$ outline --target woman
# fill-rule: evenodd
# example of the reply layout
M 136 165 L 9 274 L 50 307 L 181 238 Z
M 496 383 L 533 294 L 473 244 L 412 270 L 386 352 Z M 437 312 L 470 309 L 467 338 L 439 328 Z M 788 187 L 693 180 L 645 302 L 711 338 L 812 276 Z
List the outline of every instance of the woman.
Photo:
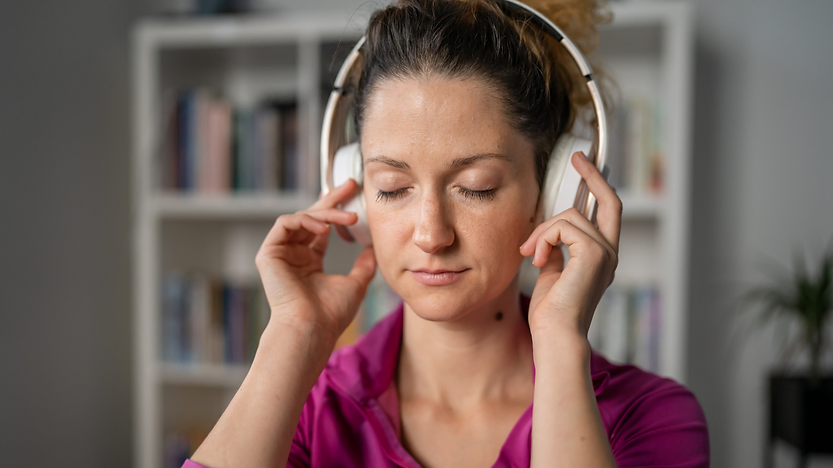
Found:
M 591 351 L 586 335 L 596 304 L 613 277 L 617 262 L 622 203 L 593 165 L 577 152 L 571 161 L 599 202 L 598 229 L 573 208 L 539 225 L 537 204 L 547 159 L 558 135 L 569 130 L 587 99 L 557 45 L 492 0 L 403 0 L 373 15 L 368 28 L 362 75 L 357 91 L 356 120 L 364 163 L 364 194 L 373 246 L 361 252 L 348 276 L 325 275 L 321 267 L 331 224 L 352 225 L 357 215 L 337 209 L 357 188 L 353 180 L 332 191 L 306 211 L 278 218 L 255 258 L 273 312 L 249 374 L 213 430 L 186 466 L 235 467 L 316 466 L 543 467 L 708 466 L 708 439 L 702 411 L 691 393 L 677 384 L 628 366 L 615 366 Z M 377 267 L 404 303 L 361 341 L 330 356 L 337 338 L 351 321 Z M 567 31 L 575 41 L 595 34 L 596 4 L 589 0 L 566 1 L 532 5 L 556 19 L 571 18 Z M 520 296 L 517 279 L 523 257 L 531 256 L 541 271 L 531 299 Z M 570 261 L 564 265 L 559 242 L 569 247 Z

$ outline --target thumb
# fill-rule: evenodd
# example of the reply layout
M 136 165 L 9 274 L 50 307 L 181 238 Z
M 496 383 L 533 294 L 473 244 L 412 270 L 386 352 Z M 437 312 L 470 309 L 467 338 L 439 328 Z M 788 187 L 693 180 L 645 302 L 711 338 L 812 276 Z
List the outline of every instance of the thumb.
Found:
M 374 248 L 371 246 L 364 249 L 359 255 L 354 263 L 353 267 L 349 273 L 348 277 L 355 279 L 360 285 L 363 290 L 365 290 L 374 276 L 376 271 L 376 262 Z
M 540 268 L 540 272 L 533 291 L 529 308 L 530 314 L 537 310 L 537 306 L 552 289 L 553 285 L 559 280 L 563 270 L 564 262 L 564 258 L 561 246 L 554 246 L 550 253 L 546 264 Z
M 564 265 L 564 257 L 561 245 L 553 246 L 546 264 L 540 268 L 539 277 L 536 286 L 540 285 L 547 290 L 560 278 Z

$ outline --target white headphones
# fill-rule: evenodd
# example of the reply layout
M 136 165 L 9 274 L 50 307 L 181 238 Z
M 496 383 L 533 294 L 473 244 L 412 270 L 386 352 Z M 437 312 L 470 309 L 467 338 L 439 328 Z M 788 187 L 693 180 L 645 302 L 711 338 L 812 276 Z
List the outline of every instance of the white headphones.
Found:
M 574 206 L 591 221 L 595 221 L 596 200 L 576 170 L 569 162 L 572 154 L 581 150 L 606 176 L 607 130 L 605 110 L 597 84 L 592 77 L 592 70 L 587 61 L 578 49 L 554 23 L 534 9 L 516 0 L 497 0 L 512 9 L 529 13 L 531 21 L 553 37 L 566 48 L 584 76 L 593 104 L 597 125 L 597 136 L 595 148 L 592 142 L 566 133 L 559 137 L 549 160 L 539 203 L 539 221 L 544 221 Z M 357 82 L 361 72 L 360 61 L 360 50 L 365 41 L 364 36 L 356 45 L 346 59 L 337 76 L 325 110 L 321 140 L 321 164 L 322 190 L 324 194 L 352 178 L 359 184 L 356 195 L 341 206 L 344 210 L 358 213 L 358 222 L 351 226 L 335 225 L 341 237 L 348 241 L 356 241 L 366 246 L 372 244 L 365 208 L 365 198 L 362 192 L 363 173 L 362 158 L 359 142 L 347 144 L 347 117 L 354 97 L 344 90 L 348 79 Z

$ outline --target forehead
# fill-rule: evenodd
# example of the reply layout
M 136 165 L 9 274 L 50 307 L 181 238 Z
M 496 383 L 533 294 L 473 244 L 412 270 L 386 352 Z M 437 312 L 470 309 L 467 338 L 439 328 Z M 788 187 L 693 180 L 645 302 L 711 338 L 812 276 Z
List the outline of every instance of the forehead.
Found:
M 509 125 L 502 102 L 492 88 L 479 80 L 450 78 L 432 77 L 386 79 L 378 83 L 368 98 L 364 115 L 362 131 L 362 148 L 364 157 L 384 156 L 392 158 L 406 160 L 414 155 L 427 156 L 450 160 L 475 154 L 498 153 L 512 157 L 527 151 L 532 155 L 532 147 L 522 134 Z

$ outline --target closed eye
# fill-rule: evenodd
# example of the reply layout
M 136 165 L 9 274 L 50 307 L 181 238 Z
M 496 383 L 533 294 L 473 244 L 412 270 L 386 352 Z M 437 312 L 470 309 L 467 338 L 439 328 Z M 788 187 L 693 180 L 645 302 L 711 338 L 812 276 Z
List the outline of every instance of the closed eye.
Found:
M 472 190 L 461 187 L 457 188 L 463 196 L 468 200 L 487 201 L 494 201 L 496 189 L 478 190 Z M 407 193 L 408 188 L 404 188 L 391 191 L 384 191 L 380 190 L 377 192 L 376 201 L 380 203 L 385 203 L 399 199 Z
M 376 201 L 386 203 L 386 202 L 395 200 L 404 196 L 408 189 L 406 188 L 403 188 L 392 191 L 388 191 L 388 192 L 380 190 L 377 192 Z
M 479 201 L 490 201 L 494 200 L 495 196 L 496 189 L 478 190 L 472 190 L 461 187 L 459 189 L 466 199 L 475 199 Z

